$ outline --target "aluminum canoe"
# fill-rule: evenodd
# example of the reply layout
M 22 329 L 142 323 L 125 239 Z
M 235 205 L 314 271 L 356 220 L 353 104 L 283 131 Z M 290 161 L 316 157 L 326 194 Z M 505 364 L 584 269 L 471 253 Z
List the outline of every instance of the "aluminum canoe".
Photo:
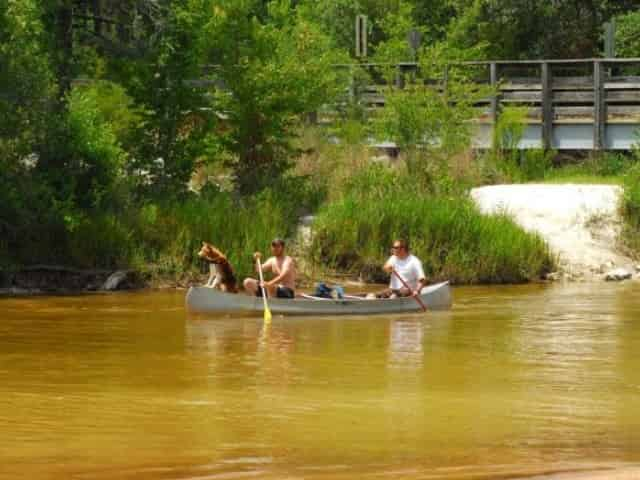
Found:
M 421 308 L 414 298 L 380 299 L 369 300 L 348 298 L 339 300 L 329 299 L 314 299 L 306 298 L 284 299 L 271 298 L 268 303 L 273 314 L 306 315 L 361 315 L 420 312 Z M 191 287 L 188 291 L 186 297 L 186 306 L 190 311 L 203 313 L 248 312 L 263 313 L 263 303 L 261 298 L 242 294 L 231 294 L 205 287 Z M 449 282 L 445 282 L 425 287 L 422 291 L 420 296 L 428 310 L 444 310 L 450 308 L 452 303 Z

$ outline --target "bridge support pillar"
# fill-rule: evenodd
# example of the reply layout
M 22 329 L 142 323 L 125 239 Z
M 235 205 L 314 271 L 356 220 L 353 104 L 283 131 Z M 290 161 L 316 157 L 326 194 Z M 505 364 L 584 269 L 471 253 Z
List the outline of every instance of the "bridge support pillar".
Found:
M 604 69 L 602 63 L 599 61 L 595 61 L 593 67 L 594 89 L 594 150 L 602 150 L 606 148 L 606 121 L 607 117 L 605 96 L 604 83 Z
M 550 64 L 547 61 L 541 64 L 541 73 L 542 95 L 541 101 L 542 105 L 542 141 L 543 147 L 546 151 L 552 147 L 553 125 L 554 116 L 553 107 L 552 73 Z

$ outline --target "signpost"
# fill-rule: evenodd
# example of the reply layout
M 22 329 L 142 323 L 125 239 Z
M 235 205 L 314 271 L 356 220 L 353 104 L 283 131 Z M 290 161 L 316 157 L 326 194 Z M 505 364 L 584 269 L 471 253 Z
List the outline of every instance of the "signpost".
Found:
M 417 57 L 417 52 L 420 46 L 421 40 L 421 33 L 417 30 L 414 29 L 409 32 L 407 36 L 408 43 L 412 51 L 413 60 L 415 61 Z
M 356 57 L 365 58 L 367 55 L 367 16 L 361 14 L 356 16 L 355 27 L 355 53 Z
M 604 48 L 605 52 L 605 58 L 615 58 L 615 45 L 616 23 L 615 18 L 612 18 L 611 21 L 605 24 L 605 43 Z

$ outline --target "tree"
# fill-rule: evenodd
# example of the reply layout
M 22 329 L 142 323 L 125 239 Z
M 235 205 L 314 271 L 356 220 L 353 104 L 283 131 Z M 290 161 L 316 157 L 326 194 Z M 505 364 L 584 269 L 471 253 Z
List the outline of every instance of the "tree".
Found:
M 205 29 L 207 43 L 210 47 L 210 58 L 216 63 L 215 77 L 222 87 L 214 91 L 216 109 L 224 116 L 221 143 L 235 157 L 231 165 L 234 173 L 237 190 L 243 194 L 259 191 L 280 177 L 290 167 L 291 141 L 303 116 L 330 102 L 340 90 L 339 73 L 332 65 L 344 60 L 332 47 L 331 41 L 317 25 L 307 20 L 285 0 L 272 1 L 268 5 L 268 18 L 259 18 L 255 12 L 260 3 L 250 0 L 222 0 L 213 8 L 214 14 Z
M 445 87 L 442 74 L 449 61 L 456 59 L 455 52 L 447 51 L 446 44 L 437 44 L 432 47 L 423 49 L 420 58 L 419 69 L 413 82 L 409 82 L 403 89 L 399 90 L 388 87 L 385 93 L 385 106 L 374 120 L 374 128 L 378 139 L 394 141 L 403 151 L 408 170 L 422 186 L 434 192 L 443 186 L 449 189 L 449 162 L 453 157 L 469 148 L 474 128 L 472 121 L 478 114 L 475 104 L 490 93 L 489 88 L 477 88 L 472 79 L 472 72 L 461 66 L 448 65 L 449 76 Z
M 634 58 L 640 56 L 640 10 L 628 13 L 617 17 L 617 26 L 616 47 L 617 55 L 621 57 L 629 57 Z
M 632 0 L 613 1 L 609 0 L 557 0 L 553 2 L 546 0 L 451 0 L 456 12 L 455 18 L 449 30 L 448 38 L 459 47 L 468 47 L 483 42 L 487 44 L 487 56 L 496 59 L 557 58 L 580 58 L 598 56 L 600 52 L 600 42 L 603 24 L 615 15 L 638 7 Z
M 161 197 L 185 192 L 196 161 L 205 152 L 207 137 L 213 133 L 214 115 L 206 90 L 196 82 L 203 76 L 206 50 L 202 40 L 203 29 L 211 14 L 211 2 L 204 0 L 175 0 L 163 12 L 163 16 L 153 41 L 149 41 L 143 50 L 139 50 L 140 58 L 111 56 L 108 60 L 107 76 L 125 86 L 128 94 L 132 97 L 141 118 L 131 143 L 128 170 L 137 180 L 139 189 L 145 194 Z

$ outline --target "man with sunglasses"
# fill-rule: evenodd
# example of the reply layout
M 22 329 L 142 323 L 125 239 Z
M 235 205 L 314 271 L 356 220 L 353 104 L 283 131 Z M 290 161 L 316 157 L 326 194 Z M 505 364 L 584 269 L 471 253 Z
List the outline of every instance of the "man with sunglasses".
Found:
M 392 298 L 413 296 L 417 296 L 427 283 L 422 264 L 418 258 L 410 253 L 408 241 L 398 239 L 393 242 L 392 251 L 392 256 L 388 259 L 383 268 L 387 272 L 391 274 L 391 276 L 389 288 L 378 294 L 377 298 Z M 406 282 L 410 289 L 406 288 L 398 276 L 399 276 Z M 391 273 L 395 270 L 396 274 Z
M 270 272 L 275 276 L 270 280 L 263 283 L 268 297 L 287 298 L 295 298 L 295 292 L 296 274 L 295 263 L 292 257 L 285 255 L 285 243 L 281 238 L 276 238 L 271 243 L 271 251 L 273 256 L 261 265 L 263 272 Z M 246 292 L 252 295 L 262 297 L 262 291 L 259 280 L 251 278 L 246 278 L 243 283 Z M 254 253 L 254 261 L 258 261 L 263 255 L 259 252 Z

